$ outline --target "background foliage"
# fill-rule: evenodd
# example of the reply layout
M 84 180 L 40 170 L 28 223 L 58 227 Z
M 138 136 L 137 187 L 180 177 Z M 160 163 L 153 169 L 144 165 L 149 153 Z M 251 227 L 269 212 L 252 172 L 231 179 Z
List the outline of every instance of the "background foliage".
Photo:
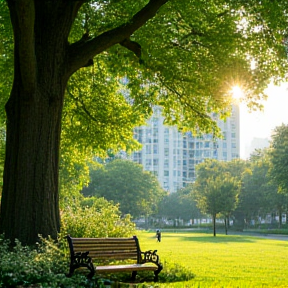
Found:
M 144 171 L 143 166 L 129 160 L 124 160 L 116 159 L 96 169 L 91 171 L 91 180 L 89 186 L 82 191 L 83 195 L 90 196 L 104 197 L 108 200 L 111 200 L 115 203 L 119 203 L 121 212 L 124 214 L 131 214 L 133 217 L 146 216 L 156 212 L 159 201 L 164 197 L 165 193 L 161 187 L 156 176 L 149 171 Z

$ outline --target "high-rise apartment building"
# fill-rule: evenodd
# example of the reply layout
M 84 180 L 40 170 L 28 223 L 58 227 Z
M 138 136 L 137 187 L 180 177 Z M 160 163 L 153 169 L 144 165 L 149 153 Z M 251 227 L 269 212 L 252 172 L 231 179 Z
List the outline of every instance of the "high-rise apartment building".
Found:
M 142 145 L 142 150 L 132 154 L 132 160 L 143 165 L 144 169 L 150 171 L 156 175 L 163 188 L 170 192 L 175 192 L 190 183 L 195 181 L 195 166 L 206 158 L 212 158 L 224 161 L 230 161 L 233 159 L 239 158 L 240 150 L 239 107 L 235 105 L 232 109 L 231 117 L 227 118 L 225 122 L 221 120 L 216 120 L 223 134 L 223 138 L 214 140 L 211 134 L 195 137 L 190 132 L 183 134 L 178 131 L 176 127 L 167 126 L 163 124 L 164 118 L 161 114 L 161 110 L 158 106 L 154 110 L 153 116 L 147 121 L 147 125 L 139 127 L 134 130 L 134 136 Z

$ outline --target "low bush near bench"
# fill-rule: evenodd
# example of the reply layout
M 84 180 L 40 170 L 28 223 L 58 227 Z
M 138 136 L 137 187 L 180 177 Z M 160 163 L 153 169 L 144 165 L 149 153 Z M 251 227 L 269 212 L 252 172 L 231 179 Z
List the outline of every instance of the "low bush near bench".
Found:
M 41 287 L 84 287 L 86 279 L 81 277 L 76 278 L 72 280 L 66 277 L 64 273 L 67 269 L 67 261 L 64 252 L 50 240 L 45 240 L 35 248 L 23 247 L 20 242 L 16 241 L 16 246 L 11 250 L 9 241 L 4 240 L 3 234 L 0 238 L 0 287 L 6 287 L 27 286 L 41 283 Z

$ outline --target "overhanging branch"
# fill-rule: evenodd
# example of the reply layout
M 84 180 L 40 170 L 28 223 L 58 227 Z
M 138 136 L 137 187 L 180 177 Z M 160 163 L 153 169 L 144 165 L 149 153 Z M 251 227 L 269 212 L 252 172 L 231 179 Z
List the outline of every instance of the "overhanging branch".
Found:
M 204 120 L 208 121 L 212 118 L 210 116 L 200 111 L 193 106 L 191 104 L 184 100 L 184 97 L 175 89 L 168 85 L 163 83 L 163 87 L 164 86 L 174 94 L 178 97 L 179 101 L 185 106 L 190 108 L 189 109 L 193 111 L 197 116 L 198 117 Z
M 88 61 L 90 59 L 116 44 L 120 44 L 124 46 L 132 51 L 137 55 L 141 55 L 141 48 L 137 47 L 137 43 L 129 40 L 131 35 L 137 30 L 144 25 L 147 21 L 155 16 L 157 12 L 163 5 L 170 0 L 150 0 L 148 4 L 144 7 L 137 13 L 126 23 L 120 26 L 103 33 L 92 39 L 84 42 L 81 40 L 69 46 L 68 69 L 67 74 L 72 74 L 80 68 L 84 66 Z

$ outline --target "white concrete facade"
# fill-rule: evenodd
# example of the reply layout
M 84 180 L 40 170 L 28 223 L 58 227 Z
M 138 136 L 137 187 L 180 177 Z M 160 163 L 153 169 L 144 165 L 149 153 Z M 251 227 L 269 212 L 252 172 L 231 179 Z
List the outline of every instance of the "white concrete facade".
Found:
M 206 158 L 213 158 L 222 161 L 229 161 L 240 158 L 240 141 L 239 106 L 232 106 L 232 114 L 225 122 L 221 120 L 217 120 L 218 125 L 223 133 L 224 139 L 213 140 L 211 135 L 204 135 L 201 137 L 195 137 L 189 132 L 184 134 L 180 133 L 175 126 L 167 126 L 163 124 L 164 118 L 161 114 L 160 108 L 155 108 L 153 116 L 147 121 L 147 125 L 139 127 L 134 130 L 134 136 L 142 145 L 142 150 L 132 154 L 132 160 L 143 165 L 144 169 L 153 172 L 157 177 L 162 187 L 169 192 L 175 192 L 190 183 L 195 181 L 195 166 Z

